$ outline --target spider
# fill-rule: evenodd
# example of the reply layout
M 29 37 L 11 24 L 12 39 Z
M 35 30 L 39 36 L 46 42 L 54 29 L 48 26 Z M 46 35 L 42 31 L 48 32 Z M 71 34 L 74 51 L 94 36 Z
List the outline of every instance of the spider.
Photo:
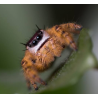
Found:
M 55 57 L 60 57 L 61 53 L 65 48 L 65 47 L 70 46 L 74 51 L 78 51 L 76 50 L 78 49 L 76 44 L 74 40 L 73 34 L 79 34 L 82 28 L 82 26 L 74 23 L 63 23 L 65 24 L 56 25 L 51 28 L 49 28 L 45 30 L 41 29 L 37 26 L 38 30 L 36 32 L 26 44 L 21 43 L 26 46 L 25 54 L 21 62 L 22 67 L 27 84 L 27 86 L 30 90 L 31 88 L 31 84 L 32 84 L 35 90 L 39 90 L 38 89 L 37 83 L 39 83 L 43 85 L 46 85 L 46 81 L 45 83 L 39 76 L 39 73 L 47 69 L 51 66 L 51 61 L 52 63 L 55 59 Z

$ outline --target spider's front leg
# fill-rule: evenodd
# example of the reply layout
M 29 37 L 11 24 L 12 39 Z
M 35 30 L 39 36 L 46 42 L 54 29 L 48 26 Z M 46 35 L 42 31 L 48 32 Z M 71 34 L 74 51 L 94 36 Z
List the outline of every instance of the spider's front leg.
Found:
M 39 83 L 43 85 L 46 85 L 46 83 L 39 77 L 38 72 L 33 69 L 29 68 L 26 70 L 25 70 L 24 74 L 26 75 L 24 76 L 28 78 L 26 78 L 27 82 L 27 86 L 30 90 L 30 87 L 31 89 L 30 84 L 32 84 L 35 90 L 39 90 L 38 89 L 37 83 Z
M 38 88 L 36 83 L 39 83 L 43 85 L 46 85 L 46 83 L 39 77 L 38 72 L 34 66 L 33 61 L 32 63 L 32 58 L 27 50 L 26 53 L 22 61 L 21 62 L 22 67 L 24 72 L 24 75 L 26 79 L 28 89 L 31 89 L 30 85 L 31 83 L 36 91 Z
M 28 76 L 28 72 L 27 74 L 25 70 L 24 72 L 25 77 L 26 79 L 27 87 L 30 91 L 31 89 L 31 83 L 36 91 L 37 90 L 38 90 L 37 84 L 35 83 L 33 77 L 34 77 L 32 73 L 32 75 L 31 79 L 29 74 Z

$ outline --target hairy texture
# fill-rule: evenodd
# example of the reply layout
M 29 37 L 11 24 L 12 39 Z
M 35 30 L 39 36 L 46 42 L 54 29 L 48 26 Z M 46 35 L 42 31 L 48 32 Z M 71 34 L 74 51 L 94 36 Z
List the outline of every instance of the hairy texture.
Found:
M 21 62 L 22 67 L 24 72 L 24 75 L 26 79 L 28 88 L 31 89 L 30 84 L 32 84 L 36 91 L 38 88 L 36 82 L 37 84 L 37 82 L 42 84 L 45 85 L 47 84 L 39 77 L 38 73 L 43 71 L 47 69 L 51 66 L 51 61 L 52 63 L 55 59 L 55 57 L 59 57 L 61 54 L 61 53 L 66 46 L 70 46 L 72 49 L 76 51 L 77 50 L 77 46 L 74 40 L 73 35 L 74 34 L 79 34 L 81 29 L 82 29 L 82 26 L 79 25 L 74 23 L 65 23 L 67 24 L 56 25 L 51 28 L 45 30 L 41 30 L 43 31 L 49 35 L 48 39 L 43 42 L 40 46 L 36 52 L 31 52 L 29 49 L 33 48 L 31 47 L 25 51 L 25 55 Z M 44 37 L 42 40 L 45 39 Z M 26 47 L 28 47 L 27 45 Z

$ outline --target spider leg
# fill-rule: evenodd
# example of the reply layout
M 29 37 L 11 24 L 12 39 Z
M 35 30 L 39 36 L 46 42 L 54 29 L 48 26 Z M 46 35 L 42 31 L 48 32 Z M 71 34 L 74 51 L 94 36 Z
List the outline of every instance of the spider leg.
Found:
M 78 51 L 77 46 L 75 42 L 71 33 L 67 32 L 63 32 L 63 37 L 64 35 L 66 44 L 70 46 L 73 50 L 77 51 L 77 49 Z
M 35 90 L 38 90 L 38 87 L 36 83 L 38 82 L 39 83 L 43 85 L 46 85 L 46 83 L 39 77 L 38 72 L 35 68 L 33 64 L 31 59 L 33 58 L 30 59 L 30 57 L 27 57 L 25 54 L 26 57 L 23 58 L 22 62 L 21 62 L 24 73 L 24 75 L 26 79 L 28 89 L 31 89 L 30 84 L 32 84 Z M 30 55 L 29 54 L 29 56 L 30 56 Z
M 28 77 L 30 82 L 33 86 L 35 90 L 38 90 L 38 87 L 36 83 L 39 83 L 43 85 L 47 85 L 46 84 L 39 76 L 37 72 L 38 71 L 36 71 L 32 69 L 30 69 L 26 74 Z
M 26 79 L 28 89 L 30 90 L 31 89 L 30 84 L 32 84 L 33 88 L 36 90 L 38 90 L 38 87 L 36 83 L 39 83 L 43 85 L 47 85 L 46 84 L 38 75 L 37 71 L 36 71 L 32 69 L 27 69 L 27 71 L 26 69 L 24 73 L 25 77 L 28 77 L 28 79 Z
M 79 34 L 83 27 L 83 26 L 80 25 L 75 23 L 65 23 L 67 24 L 63 24 L 59 25 L 63 28 L 64 31 L 69 32 L 76 34 Z
M 77 46 L 74 40 L 73 34 L 72 33 L 78 33 L 81 31 L 79 30 L 78 29 L 82 27 L 77 27 L 78 28 L 76 31 L 76 27 L 74 26 L 76 24 L 72 23 L 69 23 L 65 24 L 57 25 L 53 27 L 52 28 L 47 30 L 46 32 L 50 33 L 51 35 L 55 37 L 56 35 L 56 40 L 60 40 L 58 41 L 62 44 L 57 43 L 60 45 L 62 45 L 63 48 L 64 44 L 66 46 L 67 45 L 68 46 L 69 45 L 73 50 L 77 51 Z M 71 33 L 69 32 L 73 32 Z M 55 43 L 55 45 L 56 45 L 56 44 Z
M 27 86 L 28 90 L 31 90 L 30 82 L 29 79 L 26 79 Z

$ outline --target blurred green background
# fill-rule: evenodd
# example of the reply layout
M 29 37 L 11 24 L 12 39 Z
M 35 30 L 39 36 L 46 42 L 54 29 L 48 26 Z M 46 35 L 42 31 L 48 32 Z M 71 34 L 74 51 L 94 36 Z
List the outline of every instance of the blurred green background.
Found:
M 21 60 L 24 55 L 24 53 L 25 47 L 20 44 L 21 42 L 26 43 L 29 39 L 35 32 L 37 29 L 35 25 L 36 24 L 41 28 L 43 29 L 45 24 L 46 27 L 51 27 L 54 25 L 69 22 L 75 22 L 82 25 L 83 27 L 91 29 L 89 33 L 93 42 L 93 52 L 97 58 L 98 60 L 98 43 L 97 45 L 98 39 L 97 40 L 98 34 L 98 5 L 74 5 L 70 4 L 66 5 L 65 4 L 61 5 L 35 5 L 31 4 L 27 5 L 15 5 L 17 4 L 9 5 L 5 4 L 7 5 L 2 4 L 1 6 L 0 4 L 0 47 L 1 45 L 0 52 L 0 93 L 29 93 L 29 92 L 26 87 L 26 83 L 21 69 L 21 63 L 20 65 Z M 81 79 L 75 86 L 76 89 L 81 89 L 80 92 L 79 91 L 79 90 L 74 93 L 97 93 L 98 93 L 98 74 L 97 70 L 88 70 Z

